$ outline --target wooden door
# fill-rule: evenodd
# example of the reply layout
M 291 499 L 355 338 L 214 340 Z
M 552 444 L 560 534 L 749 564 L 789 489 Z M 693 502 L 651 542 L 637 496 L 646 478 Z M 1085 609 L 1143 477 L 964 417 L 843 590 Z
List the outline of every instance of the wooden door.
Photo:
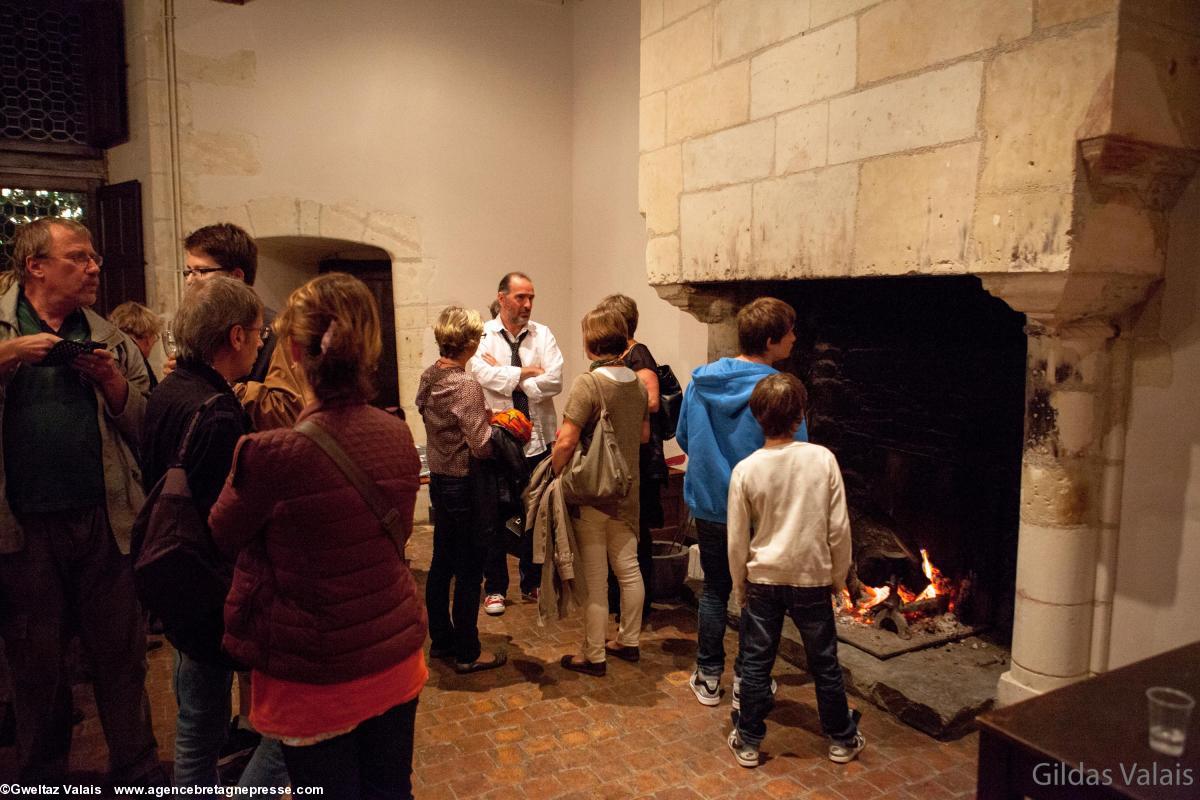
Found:
M 374 296 L 380 313 L 382 341 L 382 352 L 376 376 L 377 394 L 371 404 L 382 408 L 399 407 L 399 384 L 392 274 L 391 262 L 385 259 L 373 260 L 352 260 L 330 259 L 319 262 L 319 273 L 346 272 L 362 280 Z

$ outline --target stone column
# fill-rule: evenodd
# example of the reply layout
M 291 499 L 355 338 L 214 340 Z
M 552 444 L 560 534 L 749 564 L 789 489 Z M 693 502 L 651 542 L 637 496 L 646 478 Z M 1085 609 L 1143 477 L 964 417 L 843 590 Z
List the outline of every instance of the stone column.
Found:
M 1013 703 L 1089 676 L 1096 568 L 1100 535 L 1100 500 L 1104 431 L 1111 391 L 1109 377 L 1112 328 L 1103 322 L 1081 322 L 1057 329 L 1032 321 L 1027 329 L 1028 345 L 1025 439 L 1022 463 L 1022 486 L 1011 669 L 999 680 L 998 699 L 1001 704 Z

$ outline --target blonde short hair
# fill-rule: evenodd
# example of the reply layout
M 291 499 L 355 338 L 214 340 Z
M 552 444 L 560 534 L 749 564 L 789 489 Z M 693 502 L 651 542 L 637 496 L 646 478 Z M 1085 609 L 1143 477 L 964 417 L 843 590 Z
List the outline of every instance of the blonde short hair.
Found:
M 236 325 L 247 327 L 253 326 L 262 313 L 263 306 L 253 289 L 241 281 L 225 276 L 214 276 L 208 280 L 194 284 L 185 291 L 172 325 L 177 344 L 179 358 L 211 365 L 219 349 L 227 343 L 230 329 Z
M 448 306 L 443 310 L 434 326 L 434 334 L 441 357 L 456 358 L 479 342 L 483 331 L 483 323 L 477 311 L 456 306 Z
M 161 333 L 163 326 L 161 318 L 150 309 L 134 301 L 125 301 L 109 312 L 108 320 L 124 333 L 136 339 L 157 336 Z
M 376 393 L 374 380 L 382 350 L 381 324 L 376 300 L 362 281 L 346 273 L 332 272 L 317 276 L 292 292 L 288 299 L 286 308 L 275 323 L 281 339 L 291 339 L 301 350 L 300 364 L 315 396 L 322 401 L 338 399 L 369 401 Z
M 628 330 L 624 317 L 613 308 L 597 308 L 588 312 L 584 317 L 581 324 L 584 344 L 589 353 L 599 358 L 614 358 L 624 353 L 628 344 Z

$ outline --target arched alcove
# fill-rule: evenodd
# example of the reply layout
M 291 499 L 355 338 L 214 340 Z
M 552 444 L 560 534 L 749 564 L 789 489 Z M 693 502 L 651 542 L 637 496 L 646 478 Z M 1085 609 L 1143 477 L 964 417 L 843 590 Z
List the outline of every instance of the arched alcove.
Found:
M 284 308 L 289 293 L 318 274 L 335 271 L 347 272 L 363 280 L 375 297 L 379 307 L 382 328 L 383 348 L 377 381 L 379 392 L 374 402 L 383 407 L 400 405 L 395 308 L 391 261 L 386 251 L 376 246 L 344 240 L 319 237 L 297 236 L 259 237 L 259 267 L 256 289 L 264 304 L 275 309 Z
M 187 210 L 187 230 L 217 222 L 229 222 L 242 226 L 254 236 L 260 247 L 260 272 L 256 287 L 269 307 L 280 308 L 291 290 L 321 271 L 321 261 L 342 261 L 336 268 L 353 272 L 365 280 L 376 294 L 385 317 L 391 320 L 390 334 L 385 318 L 385 358 L 388 366 L 395 364 L 395 393 L 387 393 L 392 403 L 410 407 L 421 368 L 421 339 L 428 320 L 428 286 L 431 270 L 422 253 L 417 219 L 390 211 L 365 208 L 352 203 L 327 204 L 301 198 L 277 197 L 258 198 L 223 207 L 192 207 Z M 383 276 L 379 274 L 382 263 L 390 277 L 390 301 L 383 293 Z

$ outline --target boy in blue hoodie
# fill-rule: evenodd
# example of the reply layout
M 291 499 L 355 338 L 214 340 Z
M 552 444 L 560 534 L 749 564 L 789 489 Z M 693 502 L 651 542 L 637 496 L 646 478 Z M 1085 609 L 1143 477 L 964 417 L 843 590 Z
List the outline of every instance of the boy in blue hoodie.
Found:
M 755 300 L 740 310 L 737 319 L 740 355 L 721 359 L 696 369 L 684 396 L 676 434 L 677 442 L 689 458 L 684 481 L 684 498 L 696 523 L 701 563 L 705 578 L 699 602 L 697 664 L 689 683 L 700 703 L 713 707 L 721 701 L 720 681 L 725 665 L 724 637 L 727 606 L 732 588 L 727 551 L 727 497 L 732 467 L 764 444 L 764 432 L 749 409 L 750 394 L 761 379 L 778 371 L 771 364 L 787 358 L 796 339 L 794 309 L 779 299 L 766 297 Z M 794 439 L 807 442 L 807 425 L 801 424 Z M 735 662 L 735 695 L 738 670 Z

